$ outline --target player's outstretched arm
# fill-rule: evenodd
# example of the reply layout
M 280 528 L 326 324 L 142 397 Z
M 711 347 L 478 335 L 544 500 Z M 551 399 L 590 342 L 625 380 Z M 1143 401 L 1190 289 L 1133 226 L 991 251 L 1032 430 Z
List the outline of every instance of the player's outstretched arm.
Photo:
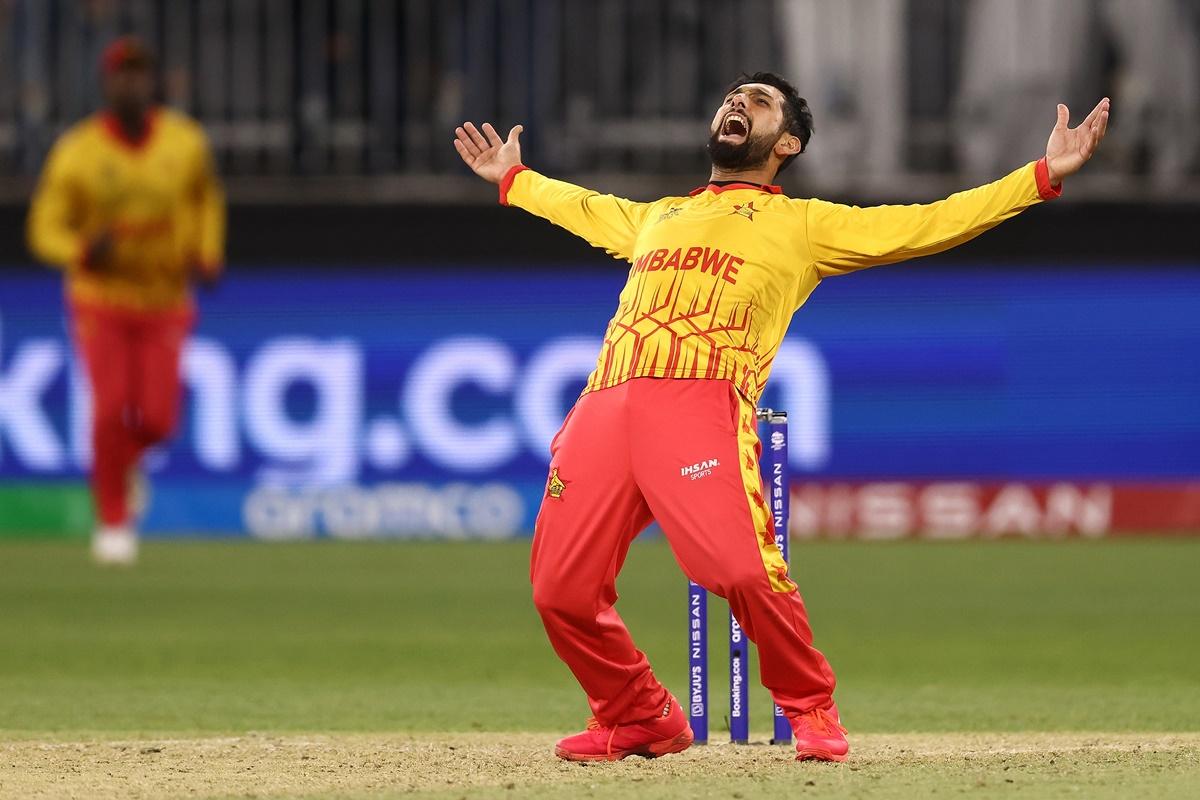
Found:
M 954 194 L 943 200 L 924 205 L 853 207 L 816 200 L 805 201 L 807 242 L 816 270 L 824 277 L 940 252 L 962 244 L 1036 203 L 1059 196 L 1063 179 L 1079 171 L 1095 152 L 1105 134 L 1109 116 L 1110 100 L 1104 97 L 1078 127 L 1068 128 L 1069 112 L 1066 106 L 1059 104 L 1057 121 L 1050 135 L 1045 156 L 992 183 Z
M 494 184 L 500 184 L 506 175 L 512 168 L 521 164 L 521 152 L 519 138 L 523 130 L 523 125 L 516 125 L 510 131 L 506 140 L 502 140 L 493 126 L 489 123 L 484 123 L 481 130 L 469 121 L 456 128 L 455 148 L 463 160 L 476 174 Z
M 564 228 L 594 245 L 627 260 L 631 260 L 638 233 L 652 205 L 603 194 L 561 181 L 551 179 L 529 170 L 522 164 L 519 137 L 523 129 L 520 124 L 512 128 L 506 140 L 502 140 L 491 123 L 484 123 L 481 130 L 471 122 L 466 122 L 455 130 L 454 147 L 464 161 L 478 176 L 500 186 L 500 202 L 505 205 L 514 205 Z

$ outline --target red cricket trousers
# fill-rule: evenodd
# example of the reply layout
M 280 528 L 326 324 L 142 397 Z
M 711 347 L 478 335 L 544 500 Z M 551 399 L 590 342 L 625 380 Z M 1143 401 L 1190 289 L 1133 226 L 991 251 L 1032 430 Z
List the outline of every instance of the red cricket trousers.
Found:
M 146 449 L 170 437 L 177 424 L 181 389 L 179 373 L 181 349 L 195 317 L 191 307 L 161 311 L 137 311 L 76 302 L 71 305 L 76 346 L 86 367 L 92 390 L 93 494 L 99 520 L 104 525 L 121 525 L 128 522 L 127 494 L 129 473 Z
M 806 610 L 774 540 L 773 518 L 763 494 L 754 408 L 725 380 L 639 378 L 580 397 L 553 442 L 550 475 L 535 530 L 531 562 L 533 598 L 555 651 L 570 668 L 587 695 L 594 715 L 604 724 L 628 723 L 657 715 L 666 703 L 666 693 L 617 613 L 615 581 L 634 538 L 655 518 L 659 523 L 680 566 L 689 578 L 728 600 L 747 636 L 758 645 L 761 679 L 779 706 L 793 714 L 831 705 L 835 676 L 823 654 L 814 648 Z M 684 590 L 671 576 L 663 575 L 664 603 L 683 606 Z

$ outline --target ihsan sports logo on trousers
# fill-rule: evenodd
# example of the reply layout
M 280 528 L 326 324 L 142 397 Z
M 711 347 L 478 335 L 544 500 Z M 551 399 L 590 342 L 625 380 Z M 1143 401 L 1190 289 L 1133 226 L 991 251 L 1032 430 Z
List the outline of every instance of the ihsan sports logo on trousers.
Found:
M 691 480 L 695 480 L 712 474 L 712 469 L 719 466 L 719 459 L 713 458 L 682 467 L 680 471 L 682 477 L 686 477 Z

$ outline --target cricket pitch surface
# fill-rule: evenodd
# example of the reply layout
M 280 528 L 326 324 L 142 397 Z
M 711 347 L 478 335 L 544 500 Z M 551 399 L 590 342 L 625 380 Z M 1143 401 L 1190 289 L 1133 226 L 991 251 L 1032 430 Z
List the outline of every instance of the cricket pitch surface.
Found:
M 655 760 L 632 758 L 616 763 L 581 765 L 559 761 L 551 755 L 556 733 L 250 735 L 206 738 L 85 739 L 22 739 L 0 742 L 0 798 L 314 798 L 479 798 L 624 797 L 653 798 L 860 797 L 899 798 L 932 796 L 1001 797 L 1192 797 L 1200 783 L 1200 733 L 1007 733 L 867 734 L 853 736 L 851 759 L 843 764 L 795 763 L 791 747 L 714 743 Z

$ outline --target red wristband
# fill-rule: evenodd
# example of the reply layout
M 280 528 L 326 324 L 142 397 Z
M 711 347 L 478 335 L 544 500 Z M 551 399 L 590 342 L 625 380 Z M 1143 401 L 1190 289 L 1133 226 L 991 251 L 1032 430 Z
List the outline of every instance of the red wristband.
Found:
M 1036 162 L 1035 171 L 1035 178 L 1039 194 L 1042 200 L 1051 200 L 1059 197 L 1062 193 L 1062 186 L 1061 182 L 1055 186 L 1051 186 L 1046 158 L 1044 157 Z
M 501 205 L 508 206 L 508 195 L 517 174 L 530 168 L 522 164 L 516 164 L 504 176 L 499 186 L 499 201 Z

